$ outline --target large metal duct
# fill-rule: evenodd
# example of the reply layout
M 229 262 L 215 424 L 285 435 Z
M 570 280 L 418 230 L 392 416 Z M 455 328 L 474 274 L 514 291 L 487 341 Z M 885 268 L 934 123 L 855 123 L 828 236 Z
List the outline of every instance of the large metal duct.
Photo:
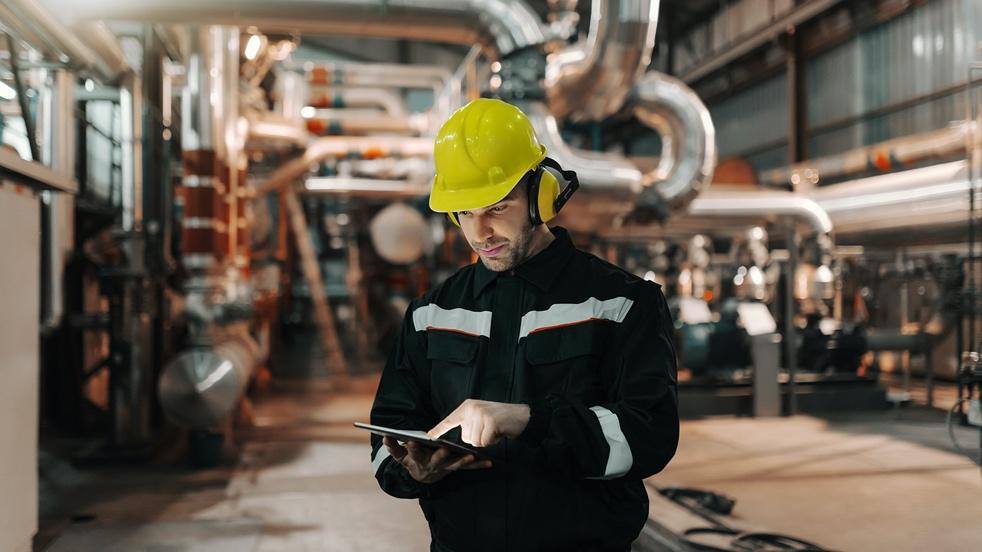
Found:
M 972 121 L 961 121 L 941 130 L 907 136 L 829 156 L 817 158 L 786 167 L 761 172 L 759 178 L 762 185 L 781 186 L 790 184 L 796 187 L 816 185 L 821 181 L 874 171 L 888 171 L 896 168 L 927 161 L 946 160 L 959 155 L 964 156 L 968 139 L 977 124 Z
M 651 71 L 634 86 L 631 101 L 637 117 L 662 136 L 662 152 L 658 165 L 645 174 L 621 155 L 572 149 L 563 141 L 555 118 L 540 103 L 525 106 L 539 138 L 555 158 L 568 168 L 577 172 L 586 195 L 600 195 L 602 201 L 576 207 L 571 204 L 571 211 L 589 210 L 591 214 L 577 213 L 578 217 L 587 220 L 606 219 L 606 223 L 627 214 L 639 200 L 646 208 L 653 208 L 663 217 L 671 210 L 684 211 L 684 207 L 710 183 L 717 159 L 714 127 L 707 108 L 691 89 L 676 79 Z
M 576 172 L 583 190 L 587 193 L 597 193 L 610 194 L 624 198 L 629 198 L 641 191 L 642 173 L 630 161 L 618 154 L 590 151 L 572 148 L 563 140 L 555 117 L 540 102 L 523 106 L 532 123 L 539 141 L 546 147 L 549 156 L 555 159 L 565 168 Z
M 967 161 L 957 161 L 907 171 L 865 178 L 813 189 L 809 194 L 828 214 L 835 226 L 837 243 L 872 245 L 876 244 L 900 246 L 931 243 L 962 242 L 967 239 L 967 222 L 970 215 L 969 190 L 971 186 Z
M 213 25 L 255 26 L 266 32 L 300 32 L 438 41 L 469 45 L 482 44 L 492 59 L 546 41 L 544 27 L 536 13 L 523 1 L 509 0 L 281 0 L 273 2 L 266 0 L 147 0 L 136 2 L 129 0 L 93 0 L 80 4 L 61 0 L 66 18 L 78 20 L 132 20 Z
M 658 167 L 644 176 L 642 202 L 649 204 L 660 203 L 669 209 L 682 209 L 711 182 L 717 160 L 717 148 L 715 140 L 715 128 L 708 110 L 695 92 L 679 80 L 657 72 L 649 72 L 634 86 L 632 101 L 636 118 L 660 134 L 662 146 Z
M 833 230 L 833 222 L 820 204 L 813 200 L 791 192 L 753 190 L 749 191 L 744 188 L 730 188 L 714 186 L 693 199 L 688 206 L 688 215 L 695 217 L 762 217 L 766 218 L 778 216 L 792 217 L 808 224 L 815 233 L 827 234 Z
M 601 120 L 615 113 L 621 108 L 633 85 L 644 73 L 650 62 L 657 25 L 660 0 L 593 0 L 588 37 L 546 58 L 545 85 L 550 111 L 557 117 L 568 117 L 574 120 Z

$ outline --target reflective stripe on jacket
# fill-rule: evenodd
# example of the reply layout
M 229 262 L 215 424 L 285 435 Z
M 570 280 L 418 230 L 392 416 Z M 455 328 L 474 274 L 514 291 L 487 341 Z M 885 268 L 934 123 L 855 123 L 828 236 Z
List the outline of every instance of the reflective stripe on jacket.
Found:
M 395 497 L 418 498 L 435 540 L 451 550 L 625 550 L 638 535 L 648 516 L 648 502 L 642 479 L 660 471 L 674 455 L 678 440 L 676 365 L 672 320 L 661 288 L 574 247 L 565 229 L 555 227 L 556 239 L 544 250 L 511 271 L 496 274 L 479 262 L 463 268 L 408 307 L 401 332 L 386 364 L 371 413 L 371 423 L 399 428 L 429 430 L 468 398 L 531 405 L 531 420 L 522 435 L 487 447 L 495 463 L 493 468 L 457 471 L 430 485 L 417 482 L 389 455 L 379 436 L 372 436 L 372 465 L 382 490 Z

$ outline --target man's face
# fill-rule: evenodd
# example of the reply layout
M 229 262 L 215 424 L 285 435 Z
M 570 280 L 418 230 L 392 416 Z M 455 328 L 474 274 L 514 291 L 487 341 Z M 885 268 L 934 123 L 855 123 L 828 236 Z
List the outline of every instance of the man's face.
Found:
M 498 272 L 510 270 L 526 259 L 530 250 L 533 236 L 533 228 L 529 219 L 526 187 L 525 183 L 520 183 L 503 199 L 497 203 L 486 208 L 458 212 L 457 216 L 464 235 L 471 247 L 477 252 L 485 266 L 490 270 Z

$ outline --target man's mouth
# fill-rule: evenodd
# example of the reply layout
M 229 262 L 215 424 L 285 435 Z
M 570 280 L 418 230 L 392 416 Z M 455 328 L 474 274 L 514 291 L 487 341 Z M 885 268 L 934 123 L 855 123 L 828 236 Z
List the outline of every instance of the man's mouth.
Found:
M 487 257 L 494 257 L 503 250 L 505 244 L 501 244 L 489 249 L 479 248 L 479 252 L 483 255 Z

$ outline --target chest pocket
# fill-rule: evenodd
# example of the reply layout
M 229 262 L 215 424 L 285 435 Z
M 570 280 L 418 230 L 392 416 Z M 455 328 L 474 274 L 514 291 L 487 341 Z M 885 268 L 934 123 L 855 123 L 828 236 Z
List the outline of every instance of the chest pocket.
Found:
M 479 338 L 447 331 L 429 330 L 427 334 L 427 358 L 430 362 L 430 390 L 432 403 L 437 412 L 444 416 L 448 414 L 468 397 L 473 384 L 476 367 L 476 359 L 479 346 Z
M 601 383 L 600 371 L 606 333 L 606 323 L 601 321 L 591 321 L 569 326 L 532 332 L 526 339 L 526 358 L 528 365 L 526 372 L 526 384 L 530 398 L 540 398 L 550 393 L 563 394 L 576 397 L 585 401 L 600 401 L 604 395 Z

